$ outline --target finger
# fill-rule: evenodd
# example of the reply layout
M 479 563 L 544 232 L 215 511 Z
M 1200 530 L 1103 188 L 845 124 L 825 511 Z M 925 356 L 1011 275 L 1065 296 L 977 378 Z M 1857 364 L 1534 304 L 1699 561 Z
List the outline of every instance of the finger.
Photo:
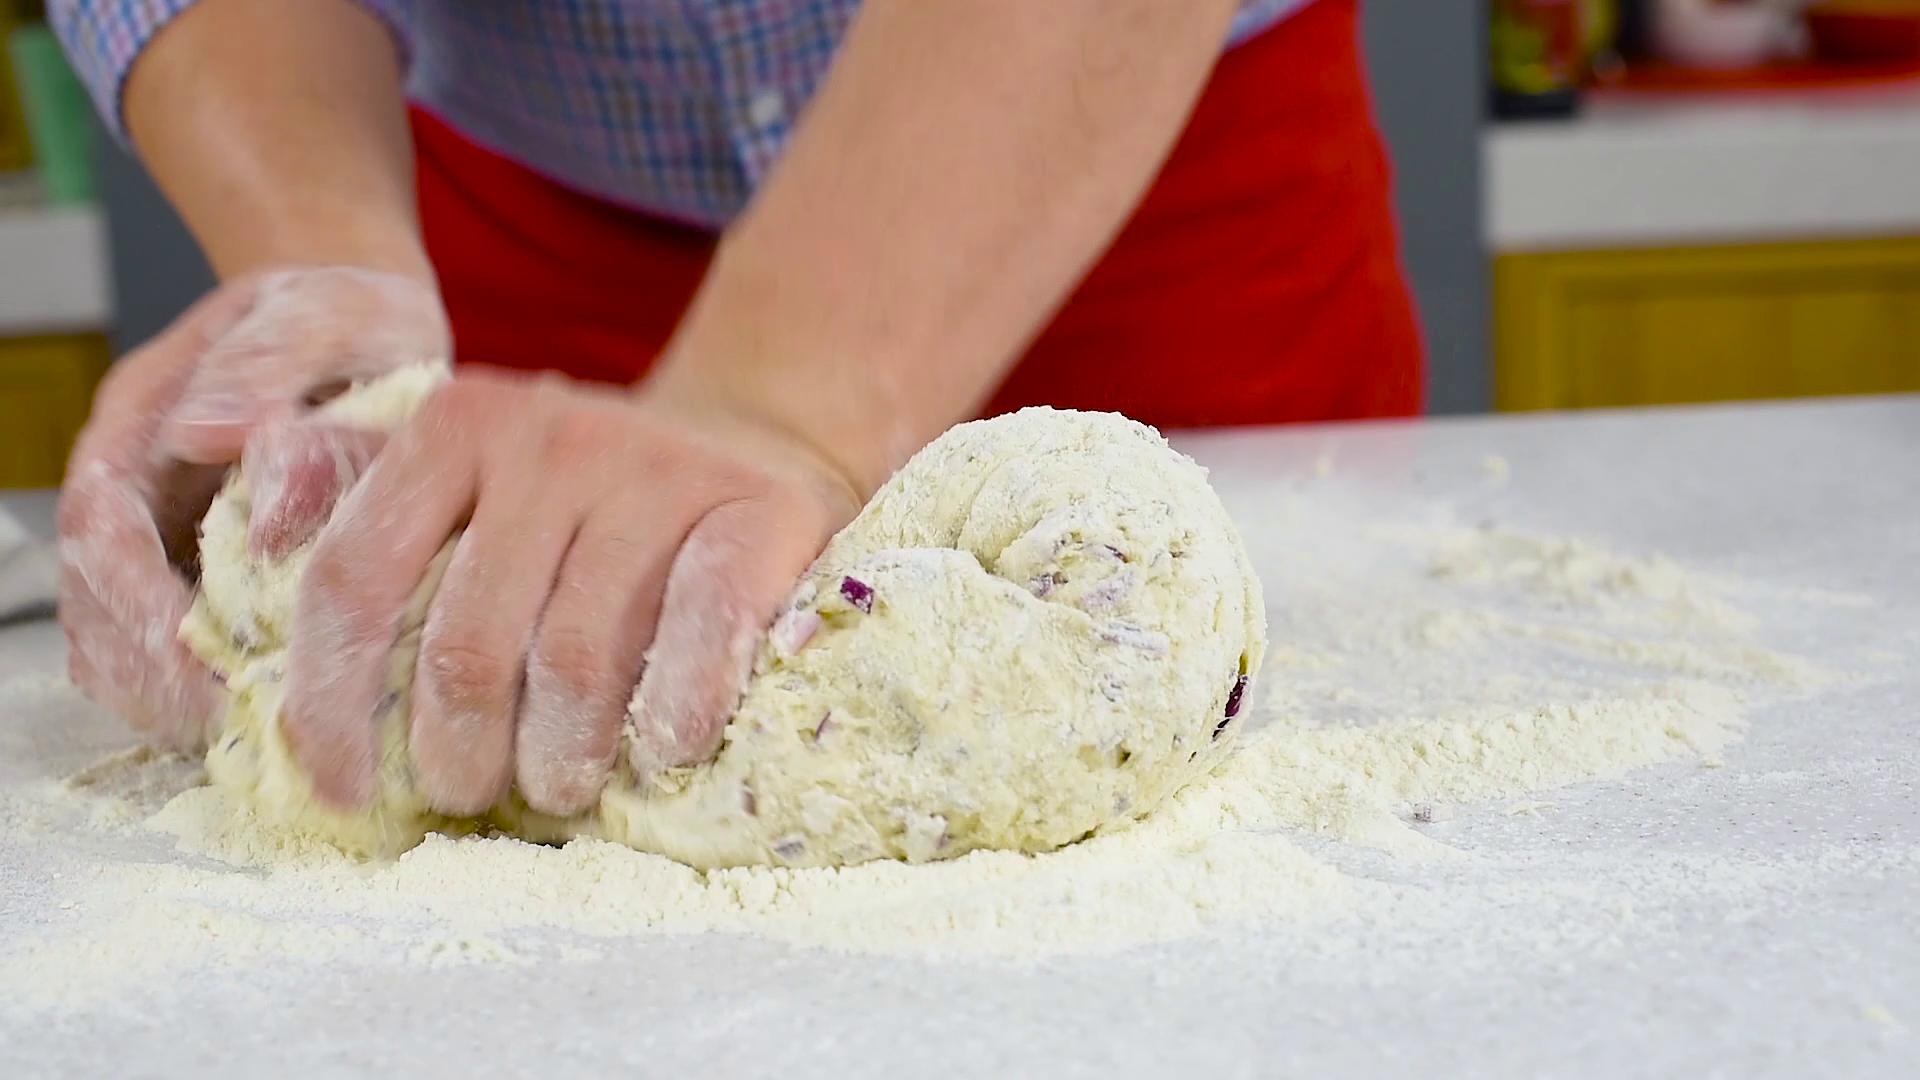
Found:
M 808 504 L 776 495 L 727 503 L 712 510 L 692 529 L 674 560 L 667 580 L 658 628 L 636 696 L 629 764 L 642 779 L 668 768 L 704 761 L 716 751 L 725 723 L 735 707 L 759 639 L 788 592 L 827 539 L 824 516 Z
M 92 688 L 100 677 L 97 670 L 88 657 L 86 650 L 77 646 L 69 646 L 67 660 L 69 681 L 78 688 L 91 700 L 106 707 L 117 715 L 126 716 L 123 712 L 107 702 L 100 700 Z
M 299 420 L 268 424 L 247 441 L 241 462 L 250 487 L 249 552 L 256 558 L 279 560 L 308 541 L 324 523 L 339 499 L 369 466 L 387 439 L 386 432 Z
M 521 794 L 534 810 L 557 815 L 577 814 L 590 806 L 603 787 L 617 759 L 619 733 L 654 634 L 669 566 L 687 531 L 689 513 L 632 502 L 605 507 L 586 522 L 567 553 L 530 651 L 516 740 L 516 781 Z
M 98 393 L 92 414 L 75 447 L 58 509 L 62 562 L 60 617 L 68 638 L 71 673 L 83 691 L 145 731 L 183 750 L 200 744 L 222 705 L 222 692 L 213 675 L 177 639 L 177 627 L 191 604 L 188 588 L 169 561 L 169 542 L 188 553 L 193 520 L 212 493 L 199 476 L 166 470 L 153 444 L 159 417 L 177 400 L 205 346 L 243 317 L 254 301 L 253 283 L 243 278 L 212 292 L 112 370 Z
M 296 418 L 319 369 L 325 366 L 312 358 L 312 345 L 295 340 L 276 340 L 257 330 L 255 339 L 223 341 L 210 351 L 193 380 L 183 389 L 178 405 L 166 417 L 159 438 L 167 453 L 184 461 L 226 465 L 241 457 L 252 434 L 264 425 Z M 250 369 L 244 378 L 222 373 Z
M 173 695 L 163 680 L 157 677 L 155 666 L 137 636 L 114 633 L 105 611 L 83 592 L 63 603 L 63 619 L 91 622 L 109 628 L 103 633 L 92 633 L 70 644 L 68 668 L 71 681 L 91 700 L 120 718 L 136 731 L 164 745 L 190 753 L 203 747 L 217 700 L 208 701 L 205 714 L 169 707 L 168 702 Z
M 89 422 L 77 440 L 72 459 L 75 467 L 99 461 L 127 474 L 141 474 L 155 463 L 154 437 L 162 418 L 177 401 L 192 377 L 197 361 L 214 341 L 248 312 L 255 298 L 251 282 L 243 279 L 225 286 L 202 298 L 159 334 L 113 367 L 100 387 Z
M 376 711 L 388 680 L 389 657 L 408 607 L 446 541 L 471 510 L 477 481 L 477 440 L 494 420 L 485 381 L 474 380 L 443 387 L 397 433 L 318 535 L 300 583 L 289 653 L 283 728 L 292 749 L 309 774 L 320 799 L 345 809 L 363 806 L 372 797 L 377 763 Z
M 90 419 L 77 440 L 68 470 L 70 478 L 101 468 L 120 478 L 148 504 L 148 515 L 170 558 L 179 565 L 189 563 L 194 548 L 195 528 L 220 483 L 220 472 L 182 464 L 156 449 L 155 434 L 163 417 L 177 401 L 209 343 L 243 317 L 255 300 L 254 281 L 243 277 L 206 296 L 151 341 L 114 366 L 99 390 Z
M 75 680 L 91 696 L 172 745 L 190 747 L 199 744 L 220 708 L 220 688 L 212 673 L 177 639 L 178 626 L 191 605 L 190 592 L 168 563 L 148 511 L 130 484 L 118 480 L 102 465 L 70 481 L 60 503 L 61 561 L 60 615 L 73 651 Z
M 409 279 L 342 268 L 324 268 L 270 274 L 260 283 L 258 303 L 207 352 L 162 431 L 163 445 L 184 460 L 225 464 L 239 457 L 252 430 L 273 420 L 300 415 L 345 385 L 373 377 L 403 365 L 443 357 L 446 351 L 444 324 L 431 293 Z
M 416 672 L 409 745 L 418 783 L 434 809 L 456 816 L 477 816 L 505 796 L 512 776 L 515 716 L 531 638 L 571 537 L 577 511 L 568 493 L 541 496 L 539 482 L 550 478 L 529 472 L 484 482 L 473 519 L 462 535 L 432 603 L 422 637 Z

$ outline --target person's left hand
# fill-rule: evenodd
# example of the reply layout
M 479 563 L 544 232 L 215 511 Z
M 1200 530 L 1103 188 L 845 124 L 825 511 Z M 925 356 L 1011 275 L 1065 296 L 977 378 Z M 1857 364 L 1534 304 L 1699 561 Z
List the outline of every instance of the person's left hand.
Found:
M 461 373 L 395 433 L 320 531 L 301 582 L 290 650 L 282 729 L 323 799 L 343 807 L 362 806 L 374 793 L 375 716 L 404 610 L 446 539 L 465 526 L 428 612 L 415 676 L 409 744 L 418 782 L 436 811 L 475 814 L 498 802 L 512 782 L 536 811 L 571 815 L 593 804 L 611 771 L 636 681 L 639 687 L 629 762 L 640 776 L 711 757 L 749 670 L 757 643 L 788 592 L 831 535 L 858 511 L 863 495 L 831 453 L 749 407 L 662 390 L 604 391 L 559 379 Z M 323 517 L 328 507 L 309 501 L 307 512 Z

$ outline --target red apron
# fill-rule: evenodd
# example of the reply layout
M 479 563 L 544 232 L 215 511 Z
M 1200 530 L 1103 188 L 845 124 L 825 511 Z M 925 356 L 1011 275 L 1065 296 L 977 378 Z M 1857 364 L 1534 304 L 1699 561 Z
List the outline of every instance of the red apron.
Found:
M 1421 350 L 1414 315 L 1397 259 L 1386 159 L 1371 117 L 1357 45 L 1355 0 L 1321 0 L 1222 57 L 1171 157 L 1122 232 L 993 396 L 988 414 L 1032 404 L 1119 411 L 1163 428 L 1410 415 L 1421 405 Z M 470 142 L 434 117 L 415 109 L 413 119 L 422 221 L 462 361 L 523 368 L 556 368 L 578 377 L 626 383 L 642 375 L 677 323 L 713 253 L 714 236 L 577 193 Z

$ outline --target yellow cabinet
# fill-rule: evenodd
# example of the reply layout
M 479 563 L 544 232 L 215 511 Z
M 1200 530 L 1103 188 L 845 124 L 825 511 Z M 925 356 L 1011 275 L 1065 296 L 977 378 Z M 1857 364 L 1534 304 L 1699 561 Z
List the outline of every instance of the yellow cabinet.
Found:
M 0 170 L 22 169 L 32 163 L 24 113 L 18 95 L 18 82 L 12 67 L 8 37 L 21 18 L 20 5 L 13 0 L 0 0 Z
M 1494 272 L 1496 404 L 1507 411 L 1920 390 L 1920 238 L 1648 250 L 1515 254 L 1496 257 Z
M 0 339 L 0 488 L 53 486 L 59 484 L 73 439 L 87 417 L 93 392 L 108 364 L 111 350 L 105 337 L 96 333 Z

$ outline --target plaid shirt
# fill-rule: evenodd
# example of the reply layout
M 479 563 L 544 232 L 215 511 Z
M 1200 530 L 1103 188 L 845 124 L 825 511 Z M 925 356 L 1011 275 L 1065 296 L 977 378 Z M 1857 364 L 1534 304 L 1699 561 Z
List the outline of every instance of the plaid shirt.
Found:
M 410 97 L 479 143 L 575 189 L 654 213 L 707 226 L 721 226 L 736 214 L 782 153 L 797 114 L 824 76 L 859 0 L 361 0 L 393 27 L 407 58 Z M 48 0 L 49 16 L 103 115 L 120 132 L 120 88 L 132 63 L 154 34 L 194 0 Z M 1309 0 L 1244 0 L 1229 41 L 1251 38 Z

